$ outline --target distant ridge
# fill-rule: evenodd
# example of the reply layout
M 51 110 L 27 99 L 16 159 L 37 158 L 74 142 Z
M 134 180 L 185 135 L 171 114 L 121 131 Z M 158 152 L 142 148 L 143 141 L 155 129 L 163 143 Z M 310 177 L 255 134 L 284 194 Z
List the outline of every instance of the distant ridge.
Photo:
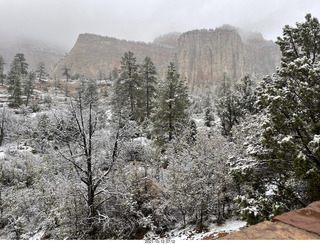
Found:
M 10 68 L 10 65 L 16 53 L 24 53 L 26 59 L 29 66 L 29 70 L 35 70 L 39 62 L 44 62 L 46 66 L 46 70 L 49 72 L 54 69 L 55 65 L 63 58 L 66 52 L 63 48 L 59 47 L 54 44 L 49 44 L 45 42 L 28 38 L 21 37 L 17 37 L 5 35 L 1 35 L 0 42 L 0 54 L 4 59 L 5 63 L 5 69 L 7 72 Z

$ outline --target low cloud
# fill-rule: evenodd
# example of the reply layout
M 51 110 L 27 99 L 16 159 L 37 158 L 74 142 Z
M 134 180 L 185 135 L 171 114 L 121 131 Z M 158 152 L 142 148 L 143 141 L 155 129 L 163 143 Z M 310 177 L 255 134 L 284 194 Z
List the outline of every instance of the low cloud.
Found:
M 159 35 L 175 31 L 182 32 L 194 29 L 209 28 L 215 28 L 225 24 L 230 24 L 238 27 L 261 32 L 266 39 L 273 39 L 282 34 L 282 29 L 286 24 L 293 25 L 304 20 L 305 13 L 310 13 L 316 17 L 320 10 L 320 1 L 302 0 L 271 0 L 266 1 L 246 0 L 213 0 L 152 0 L 148 1 L 142 0 L 58 0 L 51 1 L 47 0 L 0 0 L 0 31 L 1 35 L 25 36 L 50 42 L 63 46 L 68 50 L 73 46 L 79 33 L 92 33 L 111 36 L 122 39 L 150 42 Z

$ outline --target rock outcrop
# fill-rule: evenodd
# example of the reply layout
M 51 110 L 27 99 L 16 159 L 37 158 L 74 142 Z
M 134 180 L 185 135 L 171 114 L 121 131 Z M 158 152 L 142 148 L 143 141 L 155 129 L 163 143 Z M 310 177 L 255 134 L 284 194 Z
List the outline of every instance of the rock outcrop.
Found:
M 272 74 L 280 63 L 280 51 L 277 45 L 271 41 L 267 41 L 262 38 L 261 34 L 241 31 L 231 26 L 224 26 L 213 30 L 196 30 L 187 32 L 182 34 L 178 33 L 173 33 L 161 36 L 155 39 L 154 43 L 133 42 L 95 35 L 89 34 L 81 34 L 72 50 L 55 68 L 52 75 L 62 78 L 63 68 L 65 67 L 69 68 L 72 76 L 77 74 L 81 74 L 89 78 L 108 77 L 111 71 L 115 68 L 119 68 L 121 58 L 126 51 L 132 51 L 135 55 L 139 64 L 147 56 L 151 57 L 157 68 L 161 78 L 165 78 L 166 68 L 170 61 L 174 61 L 182 79 L 186 79 L 191 91 L 197 91 L 204 92 L 226 77 L 235 82 L 240 81 L 247 73 L 257 78 L 267 75 Z
M 121 58 L 126 51 L 132 51 L 137 59 L 137 62 L 141 63 L 146 56 L 150 57 L 156 66 L 160 69 L 167 65 L 168 61 L 175 51 L 172 47 L 154 44 L 148 44 L 141 42 L 134 42 L 91 34 L 80 34 L 75 45 L 69 53 L 56 67 L 52 73 L 58 77 L 62 77 L 63 69 L 65 67 L 69 68 L 71 76 L 78 74 L 91 78 L 99 78 L 99 76 L 108 77 L 111 71 L 115 68 L 119 68 Z
M 176 58 L 178 70 L 182 77 L 185 77 L 187 82 L 192 91 L 199 87 L 201 91 L 214 85 L 217 81 L 222 80 L 225 75 L 232 80 L 237 80 L 245 74 L 245 67 L 244 46 L 239 35 L 235 30 L 223 29 L 219 29 L 215 30 L 198 30 L 187 32 L 180 36 Z
M 273 218 L 272 222 L 266 221 L 260 223 L 230 234 L 221 238 L 221 240 L 320 240 L 320 201 L 312 203 L 305 208 L 300 209 L 291 211 L 280 215 Z
M 182 77 L 186 77 L 186 80 L 192 90 L 197 90 L 204 91 L 214 86 L 217 82 L 227 78 L 235 82 L 240 81 L 247 73 L 257 78 L 273 73 L 280 62 L 280 51 L 278 47 L 274 42 L 264 40 L 261 35 L 245 35 L 241 33 L 235 28 L 227 26 L 211 30 L 198 30 L 187 32 L 181 35 L 178 42 L 178 47 L 176 57 L 177 67 Z

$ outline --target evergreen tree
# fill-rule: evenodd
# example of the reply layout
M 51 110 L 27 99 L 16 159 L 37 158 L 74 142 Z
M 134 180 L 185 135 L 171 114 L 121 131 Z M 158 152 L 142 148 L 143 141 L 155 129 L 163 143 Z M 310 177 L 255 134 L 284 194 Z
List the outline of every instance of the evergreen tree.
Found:
M 140 72 L 143 92 L 142 97 L 143 104 L 142 108 L 143 112 L 142 113 L 143 118 L 145 117 L 150 120 L 151 111 L 153 107 L 153 101 L 155 96 L 156 90 L 156 80 L 157 82 L 156 73 L 156 69 L 150 57 L 146 57 L 144 60 L 143 64 L 141 65 Z
M 113 106 L 114 112 L 121 110 L 130 110 L 130 117 L 135 120 L 138 118 L 139 110 L 138 110 L 139 94 L 141 86 L 138 74 L 138 70 L 139 66 L 136 62 L 136 58 L 134 56 L 133 52 L 129 51 L 124 53 L 124 57 L 122 57 L 120 75 L 115 84 L 113 101 L 114 107 Z
M 29 101 L 30 97 L 33 93 L 34 86 L 34 82 L 36 78 L 36 76 L 35 72 L 31 71 L 32 72 L 29 72 L 27 77 L 24 80 L 24 82 L 23 87 L 24 85 L 23 93 L 26 97 L 26 106 L 28 106 Z
M 283 31 L 283 38 L 278 38 L 278 43 L 282 52 L 282 59 L 281 68 L 277 70 L 276 75 L 271 78 L 266 78 L 263 85 L 266 95 L 262 95 L 261 99 L 266 107 L 270 115 L 270 120 L 266 125 L 264 133 L 265 145 L 271 151 L 274 156 L 269 160 L 276 171 L 280 171 L 284 168 L 289 168 L 293 169 L 293 175 L 306 182 L 306 195 L 302 198 L 302 202 L 308 203 L 320 199 L 320 145 L 319 141 L 320 127 L 320 89 L 319 85 L 320 49 L 319 45 L 320 39 L 320 25 L 318 19 L 306 14 L 306 22 L 297 24 L 296 28 L 286 26 Z
M 160 146 L 170 141 L 176 136 L 182 132 L 188 121 L 188 116 L 187 109 L 189 108 L 188 89 L 183 80 L 179 80 L 180 76 L 176 71 L 175 65 L 171 62 L 168 69 L 165 81 L 162 83 L 157 96 L 157 108 L 153 117 L 154 124 L 154 128 L 153 132 L 155 136 L 157 142 Z
M 23 53 L 17 53 L 14 58 L 18 62 L 19 66 L 19 70 L 20 76 L 21 74 L 24 78 L 28 73 L 28 65 L 29 67 L 28 63 L 27 63 Z
M 84 103 L 85 105 L 92 104 L 92 106 L 96 106 L 99 99 L 99 97 L 96 83 L 94 81 L 90 81 L 85 87 L 84 92 Z
M 223 80 L 218 88 L 217 93 L 216 109 L 218 117 L 220 118 L 222 129 L 222 134 L 225 136 L 230 136 L 231 134 L 232 127 L 237 124 L 239 124 L 240 111 L 239 111 L 237 103 L 237 99 L 234 93 L 233 88 L 233 87 L 230 80 L 224 74 L 224 80 Z
M 45 63 L 44 62 L 40 62 L 37 66 L 37 68 L 36 72 L 38 75 L 38 81 L 43 83 L 44 81 L 44 79 L 47 73 L 45 66 Z
M 255 107 L 256 97 L 255 91 L 256 87 L 255 83 L 250 76 L 251 75 L 245 75 L 241 80 L 241 82 L 235 85 L 235 91 L 237 98 L 238 107 L 240 110 L 240 116 L 243 117 L 248 114 L 252 114 L 257 112 Z
M 62 70 L 63 70 L 62 76 L 63 75 L 64 77 L 65 75 L 68 83 L 70 76 L 71 78 L 70 72 L 70 68 L 69 68 L 66 66 L 64 66 Z
M 111 80 L 119 79 L 118 78 L 118 74 L 119 72 L 117 68 L 114 68 L 111 73 Z
M 5 74 L 4 73 L 4 67 L 5 63 L 3 58 L 0 54 L 0 82 L 2 86 L 4 83 Z
M 282 52 L 282 60 L 281 65 L 273 76 L 264 78 L 257 89 L 259 110 L 263 112 L 262 116 L 263 122 L 260 126 L 263 130 L 256 132 L 261 136 L 260 145 L 256 146 L 251 142 L 250 150 L 258 161 L 254 167 L 250 167 L 250 173 L 246 175 L 251 177 L 245 178 L 252 190 L 249 198 L 256 199 L 252 201 L 242 201 L 242 206 L 248 209 L 255 209 L 255 213 L 245 213 L 252 223 L 270 218 L 274 215 L 284 211 L 300 208 L 312 202 L 320 199 L 320 122 L 320 93 L 319 80 L 320 74 L 319 70 L 320 64 L 320 37 L 319 33 L 320 25 L 318 20 L 307 13 L 305 23 L 297 23 L 295 27 L 285 26 L 283 30 L 283 37 L 279 37 L 277 42 Z M 253 201 L 257 205 L 252 207 Z
M 208 107 L 206 107 L 205 110 L 205 126 L 210 127 L 212 126 L 212 122 L 214 121 L 214 114 L 213 116 L 212 108 Z
M 8 74 L 8 80 L 7 78 L 8 88 L 8 92 L 12 95 L 11 99 L 12 98 L 14 103 L 20 105 L 22 102 L 22 97 L 21 99 L 22 93 L 22 89 L 21 84 L 22 80 L 26 77 L 28 73 L 27 68 L 28 70 L 28 65 L 25 58 L 24 59 L 24 54 L 20 53 L 17 53 L 14 58 L 10 66 L 10 70 Z
M 21 105 L 22 103 L 22 91 L 21 82 L 20 78 L 19 78 L 15 80 L 12 93 L 12 97 L 11 97 L 13 101 L 13 103 L 17 105 Z

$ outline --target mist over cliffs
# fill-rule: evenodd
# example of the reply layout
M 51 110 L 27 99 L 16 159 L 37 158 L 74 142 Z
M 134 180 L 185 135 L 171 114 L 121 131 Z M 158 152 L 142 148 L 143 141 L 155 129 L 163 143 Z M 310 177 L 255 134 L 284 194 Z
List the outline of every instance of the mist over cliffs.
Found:
M 57 63 L 64 57 L 66 50 L 63 48 L 53 43 L 48 42 L 29 38 L 25 37 L 15 36 L 1 32 L 0 33 L 0 54 L 3 58 L 5 62 L 4 69 L 5 71 L 9 71 L 11 63 L 16 53 L 23 53 L 29 65 L 29 70 L 36 70 L 37 66 L 40 62 L 44 62 L 46 65 L 47 71 L 53 70 Z
M 191 90 L 199 90 L 203 92 L 225 78 L 226 77 L 232 81 L 237 82 L 247 74 L 249 74 L 256 78 L 267 75 L 272 74 L 280 63 L 281 56 L 279 48 L 274 42 L 264 40 L 260 33 L 250 32 L 236 29 L 230 26 L 224 26 L 213 30 L 196 30 L 184 33 L 180 37 L 178 41 L 178 47 L 176 51 L 176 56 L 175 60 L 177 64 L 178 70 L 182 77 L 185 77 L 188 84 Z
M 277 45 L 271 41 L 264 40 L 261 34 L 257 33 L 240 30 L 230 26 L 225 26 L 212 30 L 195 30 L 183 33 L 172 33 L 158 37 L 153 43 L 136 42 L 90 34 L 80 34 L 75 45 L 66 57 L 58 63 L 52 73 L 57 77 L 62 77 L 63 67 L 69 68 L 72 76 L 77 75 L 83 75 L 88 78 L 108 77 L 111 71 L 115 68 L 119 68 L 121 58 L 126 51 L 132 51 L 135 55 L 139 63 L 147 56 L 151 57 L 157 68 L 161 78 L 164 77 L 166 68 L 171 60 L 175 63 L 182 79 L 185 78 L 190 88 L 190 90 L 204 92 L 226 77 L 235 82 L 239 81 L 244 75 L 249 74 L 257 78 L 273 73 L 275 69 L 280 63 L 280 51 Z

